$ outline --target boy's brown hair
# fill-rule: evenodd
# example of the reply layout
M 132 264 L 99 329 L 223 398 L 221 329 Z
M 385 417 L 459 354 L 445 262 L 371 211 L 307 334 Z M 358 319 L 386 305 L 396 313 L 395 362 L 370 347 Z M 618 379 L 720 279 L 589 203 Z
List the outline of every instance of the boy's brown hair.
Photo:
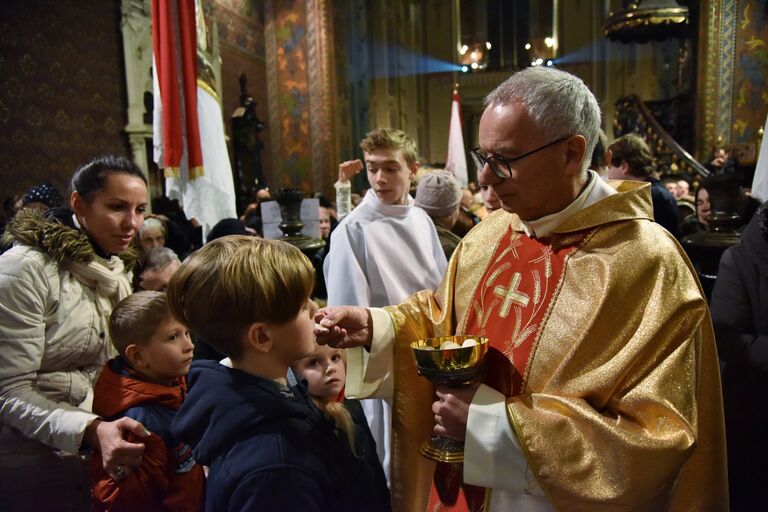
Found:
M 644 178 L 651 175 L 654 170 L 654 161 L 652 152 L 646 141 L 640 136 L 631 132 L 615 140 L 609 147 L 611 151 L 611 165 L 618 167 L 624 162 L 628 163 L 629 174 L 639 178 Z
M 285 242 L 238 235 L 231 235 L 208 243 L 185 260 L 170 281 L 167 292 L 170 309 L 174 316 L 187 325 L 206 342 L 230 358 L 238 358 L 244 350 L 243 336 L 250 325 L 256 322 L 282 324 L 294 319 L 314 289 L 314 269 L 309 259 L 295 247 Z
M 377 150 L 400 150 L 405 161 L 409 164 L 417 163 L 417 149 L 415 141 L 403 131 L 394 129 L 384 128 L 380 128 L 369 132 L 360 144 L 360 148 L 367 153 L 371 153 Z
M 154 291 L 139 291 L 121 300 L 115 307 L 110 316 L 108 327 L 111 341 L 121 356 L 125 356 L 125 349 L 132 344 L 142 344 L 148 342 L 160 324 L 171 316 L 166 293 Z

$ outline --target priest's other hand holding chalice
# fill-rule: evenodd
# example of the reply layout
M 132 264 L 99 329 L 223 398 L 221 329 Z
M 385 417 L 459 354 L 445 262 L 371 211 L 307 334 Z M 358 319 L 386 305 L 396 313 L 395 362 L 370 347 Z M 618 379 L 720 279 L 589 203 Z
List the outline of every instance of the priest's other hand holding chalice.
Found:
M 415 341 L 409 345 L 419 374 L 428 379 L 436 386 L 437 401 L 431 405 L 435 420 L 434 435 L 422 445 L 421 452 L 425 457 L 440 462 L 458 463 L 463 461 L 464 441 L 466 433 L 469 406 L 481 381 L 488 341 L 486 338 L 470 336 L 445 336 Z

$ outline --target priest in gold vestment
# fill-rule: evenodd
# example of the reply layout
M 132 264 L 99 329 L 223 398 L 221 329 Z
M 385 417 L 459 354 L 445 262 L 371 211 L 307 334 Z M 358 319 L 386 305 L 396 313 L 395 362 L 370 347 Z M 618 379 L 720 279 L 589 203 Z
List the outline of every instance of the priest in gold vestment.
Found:
M 724 431 L 717 356 L 707 305 L 687 258 L 673 237 L 653 221 L 650 191 L 646 183 L 604 182 L 585 166 L 597 138 L 600 116 L 595 98 L 579 78 L 554 69 L 531 68 L 515 74 L 489 96 L 480 123 L 480 147 L 472 151 L 482 184 L 491 186 L 504 205 L 466 236 L 454 254 L 438 291 L 421 291 L 399 305 L 383 309 L 327 308 L 315 318 L 330 331 L 318 335 L 319 341 L 350 348 L 346 395 L 358 397 L 380 396 L 393 398 L 393 510 L 422 512 L 435 502 L 430 493 L 435 464 L 419 455 L 420 444 L 433 432 L 465 442 L 463 482 L 486 489 L 478 510 L 597 510 L 601 511 L 728 510 Z M 455 334 L 487 336 L 494 356 L 485 384 L 459 389 L 437 388 L 417 375 L 408 344 L 413 340 Z

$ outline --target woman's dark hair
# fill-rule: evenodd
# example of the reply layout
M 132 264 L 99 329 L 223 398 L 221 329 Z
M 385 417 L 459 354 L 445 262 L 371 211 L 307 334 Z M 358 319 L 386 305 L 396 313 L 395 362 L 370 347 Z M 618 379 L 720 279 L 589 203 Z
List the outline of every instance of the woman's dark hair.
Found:
M 232 218 L 226 218 L 221 220 L 212 228 L 207 237 L 207 243 L 209 243 L 216 239 L 226 236 L 233 235 L 242 235 L 247 236 L 251 234 L 246 230 L 246 226 L 240 219 Z
M 123 157 L 112 155 L 104 155 L 95 158 L 80 167 L 74 174 L 71 180 L 71 191 L 76 192 L 87 201 L 91 201 L 100 190 L 104 188 L 107 177 L 113 173 L 119 173 L 137 177 L 141 179 L 148 186 L 146 177 L 138 166 L 133 162 Z

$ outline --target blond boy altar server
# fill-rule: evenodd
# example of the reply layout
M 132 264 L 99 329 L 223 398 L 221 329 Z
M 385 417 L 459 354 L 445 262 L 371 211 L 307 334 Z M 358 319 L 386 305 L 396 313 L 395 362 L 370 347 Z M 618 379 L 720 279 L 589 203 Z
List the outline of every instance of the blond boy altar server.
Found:
M 360 205 L 343 218 L 331 236 L 331 249 L 324 263 L 324 269 L 329 305 L 349 305 L 381 307 L 399 303 L 413 293 L 424 289 L 435 290 L 439 284 L 447 265 L 446 259 L 433 223 L 425 211 L 413 206 L 414 201 L 408 192 L 419 166 L 415 141 L 402 131 L 393 129 L 376 129 L 367 134 L 359 146 L 363 151 L 368 180 L 371 186 Z M 362 406 L 377 446 L 377 451 L 389 482 L 390 468 L 391 404 L 385 400 L 362 400 Z M 341 167 L 362 169 L 363 163 L 357 160 L 342 163 Z
M 350 351 L 347 392 L 359 396 L 391 396 L 393 401 L 392 509 L 425 511 L 435 465 L 419 454 L 419 445 L 433 432 L 465 442 L 462 482 L 484 488 L 484 497 L 469 504 L 494 511 L 523 510 L 613 511 L 728 510 L 722 402 L 717 358 L 708 307 L 690 264 L 672 235 L 654 223 L 648 184 L 604 181 L 586 167 L 598 136 L 601 115 L 596 99 L 579 78 L 555 69 L 529 68 L 512 76 L 487 97 L 479 129 L 479 148 L 473 150 L 481 184 L 491 186 L 506 210 L 494 212 L 466 237 L 454 253 L 438 292 L 421 291 L 397 306 L 382 309 L 330 308 L 320 311 L 315 319 L 331 330 L 319 340 L 343 347 L 365 347 Z M 488 336 L 494 363 L 485 384 L 460 389 L 438 388 L 435 402 L 431 383 L 417 375 L 408 344 L 415 339 L 454 333 Z

